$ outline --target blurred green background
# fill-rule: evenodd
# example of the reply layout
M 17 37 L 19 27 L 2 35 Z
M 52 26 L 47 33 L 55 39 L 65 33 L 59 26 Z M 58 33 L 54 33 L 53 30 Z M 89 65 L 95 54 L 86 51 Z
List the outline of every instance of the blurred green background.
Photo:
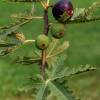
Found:
M 70 46 L 66 53 L 67 53 L 68 57 L 65 65 L 77 67 L 79 65 L 83 65 L 90 64 L 95 66 L 98 68 L 99 68 L 100 62 L 100 21 L 96 22 L 95 22 L 80 24 L 73 24 L 67 25 L 66 30 L 66 35 L 64 38 L 64 40 L 68 40 L 70 42 Z M 29 77 L 34 76 L 37 71 L 36 66 L 37 68 L 37 65 L 25 66 L 17 64 L 13 64 L 12 62 L 15 56 L 16 58 L 17 54 L 13 54 L 12 56 L 9 55 L 4 57 L 0 57 L 0 100 L 31 100 L 31 98 L 29 95 L 29 94 L 24 93 L 20 95 L 16 92 L 23 90 L 23 87 L 28 85 L 31 84 Z M 76 95 L 82 99 L 80 100 L 100 100 L 100 72 L 99 70 L 97 71 L 91 72 L 78 75 L 69 79 L 69 85 Z M 9 3 L 0 1 L 0 26 L 7 25 L 9 25 L 12 21 L 12 19 L 10 17 L 11 14 L 22 13 L 23 13 L 28 10 L 32 10 L 31 9 L 32 4 L 20 3 Z M 43 21 L 39 19 L 38 20 L 34 20 L 31 22 L 20 28 L 19 27 L 19 31 L 23 32 L 28 39 L 35 39 L 35 37 L 43 31 Z M 79 0 L 72 0 L 74 7 L 80 7 L 82 8 L 90 6 L 92 3 L 100 0 L 83 0 L 85 1 Z M 42 8 L 38 2 L 35 6 L 36 10 L 35 15 L 42 15 L 43 11 Z M 19 54 L 25 53 L 23 54 L 31 55 L 30 52 L 32 49 L 32 48 L 27 50 L 26 51 L 22 49 L 17 52 L 21 52 L 20 51 L 22 52 Z M 50 21 L 53 20 L 54 20 L 52 16 L 50 14 Z M 96 13 L 100 15 L 100 10 L 99 9 Z M 51 1 L 55 2 L 52 0 L 51 0 Z M 17 93 L 17 97 L 16 95 Z

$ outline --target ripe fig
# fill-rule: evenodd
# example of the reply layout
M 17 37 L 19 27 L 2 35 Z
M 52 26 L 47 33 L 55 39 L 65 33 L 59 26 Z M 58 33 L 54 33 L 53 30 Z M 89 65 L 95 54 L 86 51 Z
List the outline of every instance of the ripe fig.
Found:
M 53 23 L 51 26 L 51 31 L 50 31 L 53 37 L 57 38 L 58 39 L 62 38 L 64 35 L 65 28 L 64 24 L 58 23 Z
M 41 35 L 39 35 L 36 40 L 35 43 L 37 48 L 41 50 L 42 50 L 46 49 L 49 45 L 50 40 L 49 37 L 43 34 Z
M 59 1 L 53 6 L 52 13 L 56 20 L 58 20 L 60 22 L 65 22 L 70 19 L 73 15 L 73 6 L 71 2 L 72 1 L 66 0 L 61 0 Z

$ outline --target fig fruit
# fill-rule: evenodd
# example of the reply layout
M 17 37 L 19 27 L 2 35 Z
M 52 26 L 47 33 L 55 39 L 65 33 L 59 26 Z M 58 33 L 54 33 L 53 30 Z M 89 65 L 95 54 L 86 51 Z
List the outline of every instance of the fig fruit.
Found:
M 59 21 L 60 22 L 65 22 L 70 19 L 73 15 L 73 6 L 71 2 L 72 1 L 66 0 L 61 0 L 59 1 L 53 6 L 52 13 L 55 19 Z
M 64 24 L 58 23 L 53 23 L 51 26 L 51 30 L 50 31 L 53 37 L 59 39 L 63 37 L 64 35 L 65 28 Z
M 36 40 L 35 43 L 37 48 L 41 50 L 42 50 L 46 49 L 49 45 L 50 40 L 49 37 L 43 34 L 41 35 L 39 35 Z

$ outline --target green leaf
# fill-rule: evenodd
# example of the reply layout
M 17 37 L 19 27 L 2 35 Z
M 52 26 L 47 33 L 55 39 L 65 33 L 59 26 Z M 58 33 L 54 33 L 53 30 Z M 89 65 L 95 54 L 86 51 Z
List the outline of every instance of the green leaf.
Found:
M 47 58 L 49 58 L 57 56 L 63 53 L 69 46 L 69 42 L 67 41 L 66 41 L 62 44 L 56 45 L 59 47 L 56 47 L 55 50 L 54 48 L 50 54 L 52 55 L 47 55 Z
M 99 21 L 100 20 L 100 16 L 96 17 L 85 19 L 84 18 L 71 20 L 66 23 L 71 24 L 84 23 L 96 21 Z
M 96 13 L 97 8 L 99 8 L 100 6 L 100 2 L 94 2 L 92 5 L 87 8 L 76 8 L 74 12 L 74 14 L 72 18 L 72 20 L 79 19 L 86 19 L 94 17 L 92 15 L 95 11 Z
M 80 14 L 81 16 L 84 12 L 85 8 L 75 8 L 73 18 L 72 16 L 71 20 L 80 19 L 81 19 Z
M 65 58 L 66 60 L 66 55 L 65 54 L 61 55 L 55 58 L 56 57 L 52 58 L 51 59 L 51 63 L 50 60 L 48 61 L 49 65 L 51 65 L 52 66 L 50 71 L 47 72 L 47 74 L 48 74 L 50 79 L 51 79 L 55 76 L 62 70 L 64 64 Z
M 91 6 L 85 9 L 83 15 L 87 17 L 91 15 L 95 12 L 96 12 L 99 7 L 100 9 L 100 1 L 96 2 L 94 2 Z
M 4 56 L 8 54 L 13 51 L 14 47 L 7 47 L 9 48 L 5 48 L 1 50 L 0 51 L 0 56 Z
M 20 20 L 20 19 L 16 21 L 15 22 L 10 24 L 11 25 L 5 25 L 7 26 L 0 27 L 0 31 L 3 33 L 9 34 L 9 33 L 13 32 L 18 29 L 18 28 L 31 21 L 33 19 L 24 19 Z
M 19 63 L 25 65 L 30 65 L 36 63 L 40 63 L 40 58 L 28 57 L 24 57 L 26 56 L 22 57 L 24 56 L 20 57 L 17 57 L 14 61 L 14 63 Z
M 10 53 L 10 56 L 12 56 L 14 63 L 18 63 L 27 65 L 37 63 L 41 62 L 40 61 L 41 57 L 37 55 L 35 51 L 36 51 L 35 44 L 34 46 L 34 41 L 31 41 L 27 40 L 29 41 L 25 40 L 28 41 L 22 44 L 23 45 L 15 46 L 17 47 L 13 50 L 14 51 Z
M 79 74 L 81 74 L 85 72 L 96 70 L 96 68 L 90 65 L 87 65 L 85 66 L 72 67 L 67 67 L 62 70 L 61 71 L 61 72 L 57 74 L 54 78 L 54 80 L 58 78 L 69 77 Z
M 67 23 L 69 24 L 72 23 L 70 24 L 75 23 L 77 24 L 78 23 L 82 23 L 95 21 L 100 20 L 100 16 L 96 16 L 94 13 L 98 10 L 99 7 L 100 9 L 100 2 L 94 2 L 92 5 L 87 8 L 77 8 L 75 9 L 73 17 L 72 16 L 71 20 L 68 20 Z
M 60 64 L 60 61 L 62 61 L 61 63 L 63 63 L 66 55 L 63 55 L 63 57 L 62 58 L 60 57 L 63 52 L 69 47 L 69 42 L 65 41 L 63 44 L 60 44 L 58 40 L 56 41 L 56 40 L 52 40 L 55 41 L 55 45 L 54 42 L 51 43 L 49 49 L 47 51 L 48 52 L 46 58 L 47 58 L 47 63 L 50 69 L 52 67 L 56 66 L 55 64 L 57 64 L 57 65 L 62 65 Z M 58 63 L 58 58 L 61 58 Z M 49 50 L 51 50 L 49 51 Z M 53 44 L 54 44 L 54 45 Z M 53 47 L 52 47 L 53 46 Z M 62 60 L 63 60 L 63 61 Z M 59 64 L 58 64 L 59 63 Z M 53 74 L 52 75 L 53 75 Z
M 6 55 L 11 52 L 15 50 L 17 48 L 24 43 L 25 39 L 25 37 L 22 33 L 16 32 L 12 32 L 8 34 L 8 33 L 1 34 L 0 37 L 0 48 L 1 52 L 0 50 L 0 56 L 2 56 Z
M 57 96 L 57 100 L 76 100 L 71 94 L 71 92 L 67 90 L 67 87 L 66 90 L 63 86 L 63 85 L 60 84 L 53 81 L 54 82 L 49 81 L 48 84 L 49 88 L 50 87 L 52 93 L 53 91 L 53 94 Z
M 44 85 L 41 85 L 36 96 L 36 100 L 45 100 L 45 97 L 47 93 L 46 94 L 47 84 L 42 84 Z
M 52 41 L 47 49 L 47 56 L 50 56 L 55 50 L 59 43 L 59 40 L 57 39 L 52 38 Z
M 0 47 L 11 47 L 16 45 L 17 44 L 11 43 L 0 43 Z
M 66 41 L 62 44 L 61 44 L 58 46 L 59 41 L 56 41 L 55 45 L 54 45 L 52 49 L 52 46 L 50 50 L 49 48 L 50 51 L 47 56 L 47 63 L 49 66 L 50 69 L 51 67 L 50 71 L 47 71 L 47 73 L 50 78 L 54 76 L 60 71 L 61 71 L 62 68 L 65 60 L 66 59 L 66 55 L 65 54 L 63 55 L 59 55 L 62 54 L 69 46 L 69 42 Z M 58 47 L 56 47 L 57 45 Z

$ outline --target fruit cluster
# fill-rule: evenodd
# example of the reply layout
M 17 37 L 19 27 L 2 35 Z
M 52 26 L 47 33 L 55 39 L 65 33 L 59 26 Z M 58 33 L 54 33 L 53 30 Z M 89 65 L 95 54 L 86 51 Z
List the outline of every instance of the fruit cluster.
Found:
M 72 3 L 68 0 L 61 0 L 59 1 L 55 4 L 54 5 L 52 9 L 52 13 L 54 17 L 57 21 L 58 22 L 53 23 L 52 25 L 51 23 L 50 32 L 51 34 L 54 38 L 59 39 L 63 37 L 64 36 L 65 26 L 66 22 L 73 16 L 73 7 Z M 50 41 L 49 37 L 45 35 L 39 35 L 37 38 L 35 43 L 38 48 L 42 50 L 46 49 L 49 45 Z

